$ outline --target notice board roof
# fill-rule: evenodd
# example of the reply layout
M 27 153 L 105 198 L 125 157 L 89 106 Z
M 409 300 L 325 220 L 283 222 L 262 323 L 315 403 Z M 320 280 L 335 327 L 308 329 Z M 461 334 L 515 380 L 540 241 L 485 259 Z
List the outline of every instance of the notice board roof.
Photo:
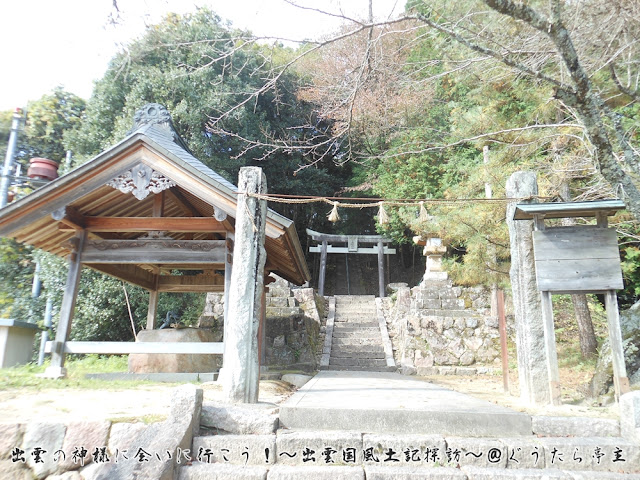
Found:
M 514 215 L 514 220 L 533 220 L 535 215 L 543 215 L 545 219 L 554 218 L 587 217 L 595 217 L 599 214 L 603 213 L 609 216 L 613 215 L 619 210 L 625 209 L 625 204 L 620 200 L 612 199 L 610 200 L 604 200 L 581 202 L 546 203 L 528 204 L 517 204 Z

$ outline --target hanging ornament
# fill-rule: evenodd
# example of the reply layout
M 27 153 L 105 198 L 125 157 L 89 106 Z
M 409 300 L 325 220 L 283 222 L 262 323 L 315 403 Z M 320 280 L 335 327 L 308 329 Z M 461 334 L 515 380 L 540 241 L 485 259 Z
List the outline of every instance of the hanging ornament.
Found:
M 423 201 L 419 201 L 420 209 L 418 219 L 419 222 L 427 222 L 428 220 L 428 213 Z
M 389 217 L 383 206 L 383 202 L 380 202 L 379 205 L 378 217 L 378 221 L 380 225 L 388 224 L 389 222 Z
M 338 202 L 333 202 L 333 207 L 331 211 L 327 217 L 330 222 L 334 223 L 340 220 L 340 219 L 337 208 L 338 206 Z

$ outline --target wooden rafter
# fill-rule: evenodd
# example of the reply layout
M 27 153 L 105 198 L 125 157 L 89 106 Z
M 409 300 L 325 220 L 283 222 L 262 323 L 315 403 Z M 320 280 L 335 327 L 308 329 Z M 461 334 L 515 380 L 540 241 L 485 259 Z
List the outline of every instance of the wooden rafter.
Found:
M 227 231 L 223 224 L 211 217 L 83 217 L 85 229 L 90 232 L 120 232 L 118 233 L 133 232 L 165 231 L 172 232 L 197 233 L 222 233 Z M 70 227 L 66 225 L 61 225 L 60 229 L 64 231 L 69 229 Z

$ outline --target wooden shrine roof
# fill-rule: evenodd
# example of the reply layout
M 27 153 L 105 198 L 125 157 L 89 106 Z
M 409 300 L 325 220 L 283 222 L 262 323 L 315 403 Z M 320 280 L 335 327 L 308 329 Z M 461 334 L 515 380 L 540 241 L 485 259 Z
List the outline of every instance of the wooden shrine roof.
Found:
M 100 241 L 145 239 L 162 231 L 162 236 L 171 240 L 225 240 L 227 232 L 233 232 L 238 188 L 194 157 L 172 127 L 170 120 L 138 124 L 126 138 L 86 163 L 0 210 L 0 236 L 9 237 L 60 256 L 70 254 L 69 240 L 81 229 L 88 230 L 89 240 Z M 267 266 L 269 270 L 298 285 L 308 281 L 310 276 L 293 221 L 269 209 L 267 215 L 266 238 Z M 92 268 L 141 286 L 150 289 L 158 277 L 174 269 L 201 270 L 213 276 L 216 270 L 224 270 L 224 264 L 146 264 L 142 259 L 138 264 L 109 265 L 85 264 Z M 151 175 L 150 192 L 137 196 L 138 190 L 126 193 L 118 188 L 128 181 L 130 186 L 134 184 L 136 175 L 142 176 L 146 173 Z M 166 108 L 158 106 L 167 115 Z
M 606 200 L 579 202 L 545 203 L 517 204 L 514 215 L 514 220 L 533 220 L 535 215 L 543 215 L 545 219 L 552 218 L 587 217 L 596 217 L 598 213 L 603 213 L 609 216 L 613 215 L 619 210 L 625 209 L 625 204 L 620 200 L 615 199 L 611 200 Z

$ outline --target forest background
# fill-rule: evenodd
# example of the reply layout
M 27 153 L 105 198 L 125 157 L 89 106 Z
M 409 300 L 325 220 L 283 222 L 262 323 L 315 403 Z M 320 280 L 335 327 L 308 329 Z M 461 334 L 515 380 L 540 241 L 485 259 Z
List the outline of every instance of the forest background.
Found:
M 401 18 L 376 23 L 370 11 L 359 18 L 344 18 L 344 28 L 327 38 L 294 46 L 261 42 L 249 32 L 232 29 L 212 11 L 203 8 L 189 15 L 169 15 L 115 56 L 87 102 L 59 88 L 27 105 L 27 119 L 20 133 L 16 160 L 25 172 L 29 158 L 40 156 L 62 162 L 61 173 L 85 162 L 126 135 L 136 109 L 152 101 L 167 106 L 177 130 L 196 157 L 235 184 L 240 166 L 259 165 L 265 170 L 270 192 L 283 194 L 423 200 L 428 217 L 416 206 L 387 206 L 383 223 L 377 208 L 340 210 L 340 221 L 329 223 L 327 205 L 269 205 L 295 221 L 301 238 L 305 238 L 304 228 L 346 234 L 379 232 L 402 244 L 410 243 L 415 235 L 436 234 L 450 247 L 446 265 L 455 282 L 466 285 L 509 286 L 509 245 L 504 202 L 482 202 L 489 184 L 494 198 L 503 198 L 506 179 L 516 170 L 536 170 L 543 201 L 622 198 L 629 208 L 611 221 L 619 233 L 626 289 L 618 293 L 622 307 L 630 306 L 640 297 L 640 212 L 638 138 L 640 5 L 622 0 L 549 1 L 469 0 L 455 1 L 411 0 Z M 47 296 L 58 306 L 66 277 L 66 262 L 6 239 L 0 239 L 0 316 L 41 322 Z M 86 269 L 83 274 L 71 338 L 75 340 L 129 340 L 133 338 L 122 282 Z M 159 317 L 173 310 L 188 324 L 202 312 L 203 295 L 166 294 L 160 295 Z M 127 292 L 138 329 L 146 322 L 147 292 L 127 284 Z M 13 112 L 0 112 L 0 152 L 4 157 Z M 44 295 L 34 299 L 30 291 L 37 263 L 44 286 Z M 572 298 L 577 313 L 586 307 L 586 298 Z M 27 194 L 32 188 L 27 182 L 15 189 L 17 195 Z M 590 344 L 585 336 L 585 353 L 593 353 L 597 345 Z M 71 163 L 64 164 L 67 150 L 72 152 Z

